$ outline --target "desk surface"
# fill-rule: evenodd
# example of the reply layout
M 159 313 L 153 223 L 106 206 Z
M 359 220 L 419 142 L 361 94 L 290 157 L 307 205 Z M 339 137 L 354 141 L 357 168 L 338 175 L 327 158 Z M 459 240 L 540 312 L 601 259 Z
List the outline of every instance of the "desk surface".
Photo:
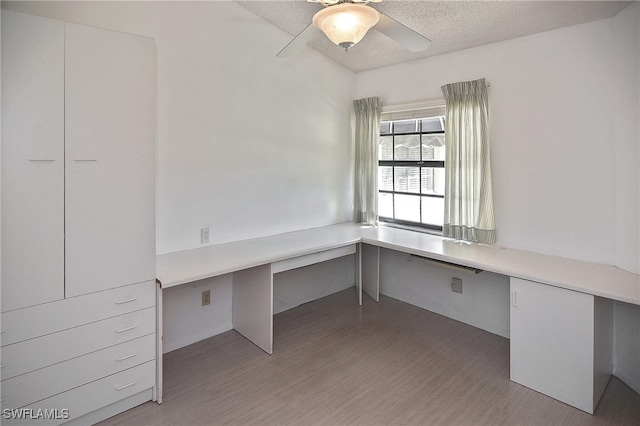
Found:
M 334 225 L 246 240 L 203 247 L 194 249 L 170 253 L 157 256 L 156 267 L 157 276 L 161 283 L 162 289 L 190 282 L 292 258 L 331 249 L 342 247 L 359 242 L 361 226 L 353 223 Z
M 160 255 L 156 258 L 157 277 L 165 288 L 292 258 L 361 242 L 381 247 L 533 281 L 629 303 L 640 305 L 640 276 L 612 266 L 513 249 L 457 242 L 439 236 L 387 227 L 367 227 L 352 223 L 341 224 L 210 246 Z
M 361 242 L 381 247 L 466 266 L 533 281 L 638 305 L 640 304 L 640 276 L 613 266 L 541 254 L 527 251 L 454 241 L 438 236 L 387 227 L 370 227 L 361 229 Z

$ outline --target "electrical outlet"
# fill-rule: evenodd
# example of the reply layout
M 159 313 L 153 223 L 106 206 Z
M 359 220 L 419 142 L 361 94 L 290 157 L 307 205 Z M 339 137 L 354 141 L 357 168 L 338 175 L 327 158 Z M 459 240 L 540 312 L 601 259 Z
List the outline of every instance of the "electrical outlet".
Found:
M 451 283 L 451 290 L 456 293 L 462 293 L 462 280 L 458 278 L 452 278 Z
M 210 304 L 211 303 L 210 294 L 210 290 L 206 290 L 202 292 L 201 300 L 202 298 L 202 306 L 205 306 Z
M 211 239 L 211 228 L 209 227 L 205 227 L 207 228 L 201 228 L 201 243 L 210 243 Z

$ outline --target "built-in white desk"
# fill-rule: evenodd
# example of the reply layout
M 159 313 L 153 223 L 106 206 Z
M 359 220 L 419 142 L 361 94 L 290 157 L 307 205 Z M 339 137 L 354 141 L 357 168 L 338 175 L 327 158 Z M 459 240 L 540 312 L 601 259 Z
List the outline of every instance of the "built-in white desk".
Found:
M 610 266 L 505 248 L 456 242 L 434 235 L 386 227 L 364 227 L 353 222 L 216 245 L 157 256 L 157 278 L 162 289 L 228 273 L 233 273 L 232 320 L 234 328 L 269 354 L 273 352 L 273 274 L 356 253 L 357 289 L 362 304 L 362 290 L 378 301 L 379 285 L 380 248 L 395 250 L 439 261 L 488 271 L 509 276 L 511 280 L 510 326 L 511 330 L 511 380 L 515 381 L 588 412 L 593 413 L 611 374 L 612 364 L 612 300 L 640 305 L 640 280 L 638 275 Z M 159 344 L 159 382 L 162 382 L 161 369 L 162 349 Z M 162 299 L 160 290 L 159 323 L 160 328 Z M 162 389 L 160 384 L 159 403 L 162 397 Z
M 208 246 L 201 248 L 159 255 L 156 262 L 157 276 L 162 289 L 233 272 L 232 320 L 234 329 L 249 339 L 270 355 L 273 350 L 273 274 L 356 253 L 357 245 L 360 240 L 360 226 L 353 223 L 335 225 L 259 238 Z
M 455 264 L 488 271 L 512 277 L 519 278 L 605 298 L 640 305 L 640 276 L 613 266 L 541 254 L 533 252 L 472 243 L 465 243 L 429 234 L 388 227 L 363 227 L 361 231 L 361 242 L 372 246 L 390 249 Z M 377 276 L 369 273 L 375 272 L 375 257 L 367 257 L 365 264 L 368 271 L 362 271 L 372 278 L 364 281 L 365 291 L 371 295 L 377 294 Z
M 559 400 L 593 414 L 612 373 L 613 325 L 613 300 L 640 305 L 640 277 L 636 274 L 611 266 L 518 250 L 478 244 L 468 244 L 433 235 L 387 227 L 363 228 L 361 233 L 363 274 L 363 290 L 377 300 L 379 291 L 380 247 L 436 260 L 510 276 L 510 379 Z

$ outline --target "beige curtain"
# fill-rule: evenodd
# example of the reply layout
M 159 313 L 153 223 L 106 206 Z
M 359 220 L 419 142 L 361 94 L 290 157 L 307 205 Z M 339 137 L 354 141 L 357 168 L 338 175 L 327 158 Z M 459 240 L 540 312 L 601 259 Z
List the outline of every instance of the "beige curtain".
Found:
M 355 195 L 354 206 L 356 222 L 372 225 L 377 223 L 378 193 L 377 173 L 378 163 L 378 153 L 380 118 L 380 99 L 376 97 L 354 100 L 355 124 Z
M 448 84 L 441 87 L 446 103 L 446 124 L 445 201 L 443 235 L 457 239 L 490 244 L 495 242 L 496 236 L 493 203 L 491 171 L 490 167 L 488 98 L 485 79 Z

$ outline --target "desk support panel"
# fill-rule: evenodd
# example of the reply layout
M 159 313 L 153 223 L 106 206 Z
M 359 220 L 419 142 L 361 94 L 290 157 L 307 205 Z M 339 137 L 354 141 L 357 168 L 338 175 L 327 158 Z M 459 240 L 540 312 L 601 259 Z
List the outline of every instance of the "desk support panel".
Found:
M 361 252 L 362 272 L 362 287 L 363 291 L 377 302 L 379 301 L 379 295 L 380 247 L 363 243 Z
M 358 295 L 358 300 L 359 306 L 362 306 L 362 289 L 363 291 L 362 282 L 362 250 L 363 244 L 359 242 L 356 246 L 355 272 L 356 274 L 356 287 Z
M 232 320 L 234 329 L 269 354 L 273 353 L 273 276 L 270 263 L 269 264 L 234 272 L 232 282 L 233 280 Z

